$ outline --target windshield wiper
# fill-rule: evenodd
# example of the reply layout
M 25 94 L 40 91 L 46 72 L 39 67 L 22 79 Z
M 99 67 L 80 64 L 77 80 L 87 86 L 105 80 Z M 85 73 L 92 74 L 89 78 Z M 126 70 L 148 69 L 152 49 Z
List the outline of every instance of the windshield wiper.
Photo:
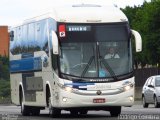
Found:
M 118 80 L 118 79 L 115 74 L 111 67 L 110 66 L 107 61 L 105 61 L 103 57 L 99 56 L 100 61 L 102 62 L 105 67 L 105 68 L 110 74 L 113 79 L 114 77 L 114 80 Z
M 89 68 L 89 67 L 94 59 L 94 56 L 91 56 L 87 64 L 82 73 L 81 77 L 85 77 L 84 76 Z

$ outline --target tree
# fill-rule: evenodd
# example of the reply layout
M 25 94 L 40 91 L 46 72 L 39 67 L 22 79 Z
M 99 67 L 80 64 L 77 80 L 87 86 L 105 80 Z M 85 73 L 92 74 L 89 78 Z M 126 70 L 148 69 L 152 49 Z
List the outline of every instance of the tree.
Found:
M 0 55 L 0 79 L 9 80 L 9 61 L 8 57 L 1 57 Z
M 9 59 L 6 57 L 1 57 L 0 55 L 0 99 L 1 97 L 5 98 L 10 96 L 10 88 L 9 73 Z
M 126 7 L 123 11 L 127 16 L 131 25 L 132 28 L 140 32 L 143 42 L 143 52 L 136 54 L 138 53 L 134 53 L 135 55 L 135 63 L 141 63 L 142 66 L 144 66 L 147 64 L 157 65 L 158 63 L 160 66 L 160 45 L 159 47 L 160 39 L 160 13 L 160 0 L 153 0 L 149 3 L 145 1 L 142 6 Z

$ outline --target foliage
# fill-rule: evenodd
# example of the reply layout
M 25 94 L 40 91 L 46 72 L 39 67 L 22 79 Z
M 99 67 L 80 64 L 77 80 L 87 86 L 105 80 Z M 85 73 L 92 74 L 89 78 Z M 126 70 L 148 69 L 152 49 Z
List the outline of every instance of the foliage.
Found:
M 8 57 L 1 57 L 0 55 L 0 79 L 10 80 L 9 79 L 9 61 Z
M 9 96 L 10 96 L 10 81 L 2 80 L 0 80 L 0 97 L 4 97 L 5 98 Z
M 134 29 L 140 32 L 141 35 L 143 40 L 143 52 L 136 54 L 138 53 L 134 53 L 135 55 L 135 63 L 139 63 L 143 66 L 145 66 L 147 64 L 155 65 L 159 64 L 160 65 L 160 27 L 160 0 L 152 0 L 149 3 L 145 1 L 142 6 L 135 7 L 137 6 L 132 7 L 128 7 L 128 6 L 124 9 L 121 10 L 127 15 L 127 16 L 131 25 L 132 29 Z
M 6 57 L 1 57 L 0 55 L 0 100 L 2 97 L 5 98 L 10 96 L 10 88 L 9 73 L 9 59 Z

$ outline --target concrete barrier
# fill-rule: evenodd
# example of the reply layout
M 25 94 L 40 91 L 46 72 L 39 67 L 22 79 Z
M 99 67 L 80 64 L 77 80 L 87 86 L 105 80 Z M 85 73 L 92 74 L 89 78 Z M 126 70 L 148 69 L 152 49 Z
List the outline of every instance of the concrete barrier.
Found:
M 136 87 L 135 90 L 135 100 L 141 100 L 142 98 L 142 87 Z

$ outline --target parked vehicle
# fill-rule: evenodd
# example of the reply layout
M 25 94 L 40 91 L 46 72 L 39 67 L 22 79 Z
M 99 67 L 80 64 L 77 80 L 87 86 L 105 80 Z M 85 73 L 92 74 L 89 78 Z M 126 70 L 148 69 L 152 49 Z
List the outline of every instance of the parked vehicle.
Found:
M 146 82 L 143 87 L 142 92 L 143 107 L 146 108 L 150 105 L 148 104 L 154 104 L 155 108 L 156 108 L 160 107 L 160 75 L 156 75 L 158 76 L 152 76 L 147 79 Z

